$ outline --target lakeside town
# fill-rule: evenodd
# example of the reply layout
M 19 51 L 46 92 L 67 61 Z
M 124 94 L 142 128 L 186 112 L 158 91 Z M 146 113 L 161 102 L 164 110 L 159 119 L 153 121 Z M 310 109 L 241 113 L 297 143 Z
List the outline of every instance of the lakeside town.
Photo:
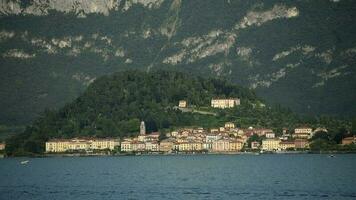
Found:
M 229 154 L 245 152 L 256 152 L 260 153 L 267 152 L 276 152 L 307 151 L 309 148 L 309 141 L 317 132 L 328 133 L 327 129 L 321 127 L 313 129 L 307 126 L 298 127 L 291 131 L 283 129 L 282 135 L 277 136 L 271 128 L 258 128 L 250 127 L 245 129 L 238 127 L 232 122 L 227 122 L 221 127 L 212 128 L 208 130 L 201 127 L 191 128 L 181 128 L 177 130 L 166 133 L 162 137 L 159 132 L 155 132 L 147 134 L 144 120 L 140 125 L 140 131 L 138 137 L 130 137 L 121 139 L 115 138 L 83 138 L 61 139 L 52 139 L 46 142 L 46 153 L 84 152 L 92 153 L 96 151 L 107 150 L 120 152 L 125 154 L 132 153 L 138 154 L 149 153 L 162 153 L 166 154 L 179 153 L 224 153 Z M 232 99 L 211 99 L 211 107 L 223 109 L 240 105 L 240 99 L 236 98 Z M 356 143 L 356 137 L 347 137 L 342 140 L 342 145 L 346 145 Z M 183 109 L 187 108 L 187 102 L 184 100 L 179 101 L 178 108 Z M 253 138 L 259 138 L 254 140 Z
M 98 138 L 94 137 L 78 138 L 66 138 L 68 139 L 58 138 L 51 139 L 45 142 L 45 153 L 49 155 L 52 154 L 92 154 L 96 155 L 103 154 L 169 154 L 192 153 L 231 154 L 236 154 L 245 152 L 264 153 L 269 153 L 274 152 L 278 153 L 289 152 L 308 152 L 311 138 L 317 133 L 322 133 L 326 134 L 329 131 L 324 127 L 314 128 L 307 126 L 298 127 L 293 130 L 283 129 L 281 134 L 277 134 L 270 128 L 258 128 L 252 127 L 244 128 L 238 127 L 232 122 L 225 122 L 224 126 L 207 129 L 200 127 L 194 127 L 180 128 L 176 130 L 165 133 L 154 132 L 150 133 L 146 133 L 146 126 L 143 120 L 140 125 L 140 129 L 139 133 L 136 137 L 116 138 Z M 240 99 L 236 98 L 228 99 L 211 99 L 211 107 L 221 109 L 231 108 L 240 105 Z M 343 138 L 340 145 L 356 144 L 356 136 Z M 186 100 L 181 100 L 176 107 L 184 112 L 189 110 Z M 0 143 L 0 151 L 4 151 L 6 143 Z
M 160 135 L 157 131 L 146 135 L 145 127 L 145 123 L 141 121 L 140 133 L 137 137 L 125 138 L 121 140 L 113 138 L 84 138 L 62 139 L 53 139 L 46 142 L 46 153 L 53 153 L 78 152 L 93 152 L 97 150 L 108 150 L 112 151 L 117 150 L 124 153 L 215 153 L 224 153 L 229 154 L 249 151 L 256 152 L 269 152 L 304 151 L 309 149 L 309 140 L 317 131 L 328 131 L 320 128 L 314 130 L 309 127 L 300 127 L 295 129 L 293 134 L 288 134 L 285 129 L 282 136 L 276 137 L 275 133 L 270 129 L 264 128 L 255 128 L 251 127 L 244 129 L 235 127 L 234 123 L 226 122 L 224 126 L 208 130 L 201 128 L 184 128 L 167 133 L 165 139 L 159 140 Z M 342 145 L 346 145 L 356 143 L 356 136 L 342 139 Z M 264 138 L 262 141 L 251 141 L 249 146 L 247 141 L 254 135 Z

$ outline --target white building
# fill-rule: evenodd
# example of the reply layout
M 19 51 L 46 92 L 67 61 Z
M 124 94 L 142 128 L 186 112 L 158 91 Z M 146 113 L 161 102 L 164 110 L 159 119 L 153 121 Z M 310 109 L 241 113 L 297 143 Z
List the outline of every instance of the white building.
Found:
M 275 133 L 271 132 L 267 132 L 269 133 L 266 133 L 266 138 L 275 138 Z
M 240 99 L 238 98 L 232 98 L 234 99 L 230 98 L 232 99 L 212 99 L 211 102 L 211 107 L 215 108 L 219 108 L 223 109 L 228 108 L 232 108 L 236 106 L 240 105 Z

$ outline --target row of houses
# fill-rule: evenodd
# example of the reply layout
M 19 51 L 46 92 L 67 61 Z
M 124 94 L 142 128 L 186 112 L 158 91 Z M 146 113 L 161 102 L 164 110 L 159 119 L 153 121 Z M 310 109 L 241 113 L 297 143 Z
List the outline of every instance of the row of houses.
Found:
M 293 149 L 304 149 L 309 147 L 308 140 L 312 137 L 314 133 L 321 130 L 327 133 L 327 129 L 314 129 L 307 127 L 302 127 L 296 128 L 292 134 L 288 134 L 284 129 L 282 136 L 277 137 L 272 129 L 250 127 L 246 129 L 236 128 L 234 123 L 228 121 L 224 126 L 210 129 L 209 131 L 202 128 L 185 128 L 170 132 L 165 135 L 166 139 L 159 140 L 161 134 L 157 132 L 146 134 L 145 122 L 141 122 L 140 129 L 140 133 L 137 137 L 125 138 L 121 141 L 114 138 L 84 138 L 62 139 L 53 139 L 46 142 L 46 152 L 90 151 L 99 150 L 114 150 L 120 146 L 120 150 L 124 152 L 175 152 L 179 151 L 184 152 L 200 151 L 215 152 L 236 152 L 240 151 L 247 146 L 247 141 L 251 136 L 256 135 L 264 138 L 261 143 L 256 141 L 251 141 L 251 149 L 260 149 L 266 151 L 275 151 Z M 343 143 L 355 143 L 355 138 L 344 139 Z
M 79 151 L 83 151 L 106 150 L 113 150 L 117 147 L 120 146 L 120 141 L 119 139 L 111 138 L 74 138 L 70 139 L 52 139 L 46 142 L 45 147 L 46 152 L 58 153 L 61 152 Z
M 173 152 L 177 151 L 182 152 L 205 151 L 212 152 L 236 152 L 240 151 L 243 147 L 244 143 L 241 141 L 236 139 L 226 138 L 219 139 L 215 141 L 208 142 L 201 140 L 188 140 L 184 141 L 170 138 L 158 142 L 144 142 L 128 140 L 121 142 L 121 151 L 126 152 Z
M 295 149 L 304 149 L 309 148 L 309 144 L 308 140 L 304 139 L 296 139 L 292 141 L 290 141 L 282 140 L 278 138 L 271 138 L 263 140 L 262 139 L 262 144 L 261 146 L 255 142 L 252 143 L 251 146 L 252 149 L 260 149 L 264 151 L 283 151 Z

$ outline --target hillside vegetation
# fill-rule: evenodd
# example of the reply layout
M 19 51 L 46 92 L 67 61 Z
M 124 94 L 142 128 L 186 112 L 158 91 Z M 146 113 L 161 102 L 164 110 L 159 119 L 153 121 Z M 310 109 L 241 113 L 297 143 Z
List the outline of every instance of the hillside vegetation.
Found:
M 206 128 L 222 126 L 227 121 L 231 121 L 244 128 L 251 126 L 272 128 L 279 134 L 282 128 L 292 128 L 299 124 L 309 123 L 314 126 L 323 126 L 336 131 L 341 127 L 349 128 L 349 123 L 328 118 L 308 119 L 301 119 L 290 111 L 280 107 L 272 108 L 264 105 L 262 101 L 250 90 L 230 83 L 225 80 L 198 77 L 179 72 L 165 71 L 158 71 L 146 72 L 133 70 L 99 78 L 79 97 L 71 103 L 56 111 L 47 110 L 30 126 L 22 133 L 7 140 L 7 154 L 12 155 L 19 155 L 44 152 L 44 142 L 51 138 L 67 138 L 88 136 L 105 137 L 124 137 L 138 134 L 140 120 L 145 121 L 148 132 L 157 131 L 165 131 L 184 126 L 201 126 Z M 241 105 L 231 109 L 216 109 L 210 108 L 210 100 L 217 97 L 225 98 L 238 96 L 241 100 Z M 198 110 L 200 109 L 216 113 L 216 116 L 189 112 L 182 112 L 176 108 L 178 101 L 183 99 L 187 100 L 189 105 Z

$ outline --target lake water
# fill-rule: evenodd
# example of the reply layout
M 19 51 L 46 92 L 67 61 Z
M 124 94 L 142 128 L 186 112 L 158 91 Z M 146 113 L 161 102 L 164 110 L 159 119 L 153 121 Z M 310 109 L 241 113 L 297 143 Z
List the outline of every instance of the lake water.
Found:
M 333 158 L 323 155 L 300 155 L 227 155 L 149 156 L 123 156 L 117 157 L 31 158 L 26 166 L 19 163 L 25 158 L 0 159 L 0 200 L 41 199 L 45 200 L 62 199 L 265 199 L 356 199 L 356 155 L 337 155 Z

